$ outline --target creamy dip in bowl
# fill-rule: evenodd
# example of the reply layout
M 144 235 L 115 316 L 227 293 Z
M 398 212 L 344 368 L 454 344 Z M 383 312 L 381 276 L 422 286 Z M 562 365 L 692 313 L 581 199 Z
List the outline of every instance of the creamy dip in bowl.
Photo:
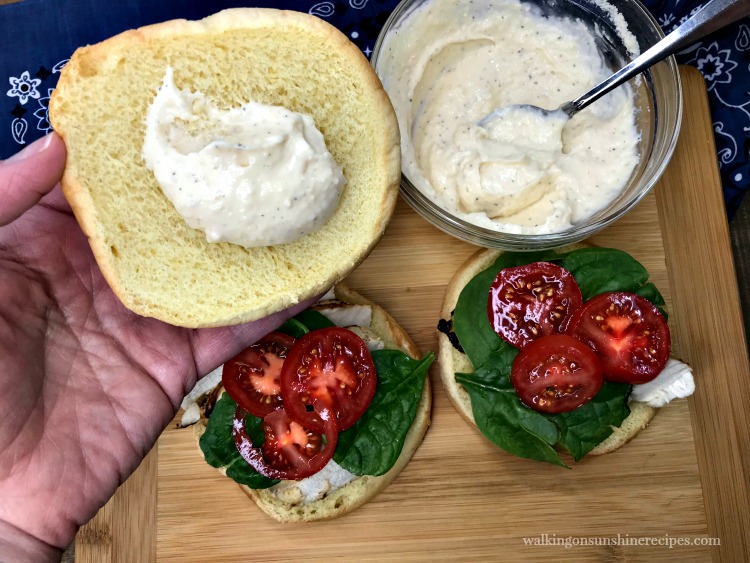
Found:
M 602 99 L 565 123 L 512 110 L 480 126 L 479 121 L 494 109 L 515 104 L 532 104 L 552 110 L 586 91 L 661 37 L 660 28 L 639 2 L 619 2 L 616 9 L 602 0 L 406 0 L 395 10 L 379 37 L 371 60 L 397 111 L 402 140 L 402 195 L 418 212 L 442 230 L 476 244 L 512 250 L 554 247 L 578 241 L 599 230 L 632 208 L 651 188 L 665 168 L 675 146 L 681 115 L 681 92 L 674 59 L 670 59 Z

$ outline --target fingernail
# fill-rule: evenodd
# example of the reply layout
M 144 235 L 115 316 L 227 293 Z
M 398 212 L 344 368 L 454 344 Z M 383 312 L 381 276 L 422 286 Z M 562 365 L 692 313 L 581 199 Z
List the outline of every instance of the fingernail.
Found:
M 5 162 L 18 162 L 27 159 L 44 151 L 49 147 L 53 139 L 54 133 L 51 133 L 36 141 L 22 150 L 8 158 Z

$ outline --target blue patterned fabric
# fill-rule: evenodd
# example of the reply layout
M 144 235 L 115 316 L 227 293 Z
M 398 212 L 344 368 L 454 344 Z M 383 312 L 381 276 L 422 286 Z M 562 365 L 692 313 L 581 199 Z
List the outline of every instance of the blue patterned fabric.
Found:
M 732 25 L 708 37 L 677 56 L 678 63 L 694 65 L 703 75 L 707 83 L 716 145 L 728 215 L 730 220 L 750 186 L 750 21 L 746 20 Z M 652 11 L 667 34 L 707 3 L 696 0 L 644 0 L 644 4 Z
M 251 5 L 306 11 L 328 21 L 340 29 L 369 56 L 377 36 L 391 11 L 398 4 L 398 0 L 281 0 L 277 1 L 195 0 L 120 0 L 113 2 L 98 0 L 25 0 L 0 7 L 0 157 L 4 159 L 51 130 L 47 115 L 49 97 L 68 58 L 78 46 L 97 42 L 124 30 L 174 18 L 198 19 L 225 8 Z M 679 62 L 693 65 L 703 73 L 708 85 L 718 155 L 728 215 L 732 217 L 750 184 L 750 22 L 744 21 L 718 32 L 678 56 Z M 703 4 L 696 0 L 644 0 L 666 32 L 670 31 Z

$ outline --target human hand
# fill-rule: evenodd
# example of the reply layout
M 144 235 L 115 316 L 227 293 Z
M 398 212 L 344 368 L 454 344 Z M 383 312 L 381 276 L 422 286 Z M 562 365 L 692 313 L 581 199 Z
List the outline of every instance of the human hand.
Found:
M 88 244 L 58 186 L 65 162 L 65 144 L 53 133 L 5 162 L 0 163 L 0 414 L 0 561 L 45 560 L 59 558 L 81 524 L 86 523 L 135 469 L 175 414 L 185 393 L 202 376 L 306 306 L 308 302 L 251 324 L 215 329 L 183 329 L 127 311 L 111 291 L 98 268 Z

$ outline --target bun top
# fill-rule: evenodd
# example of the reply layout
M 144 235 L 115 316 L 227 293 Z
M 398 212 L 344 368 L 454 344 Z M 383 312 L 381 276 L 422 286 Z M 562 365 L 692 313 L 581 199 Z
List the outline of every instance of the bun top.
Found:
M 89 240 L 97 261 L 110 286 L 126 306 L 137 313 L 184 327 L 220 326 L 254 320 L 322 292 L 356 268 L 380 238 L 392 214 L 397 196 L 400 173 L 399 134 L 395 114 L 378 78 L 359 49 L 334 27 L 310 15 L 294 12 L 249 8 L 223 11 L 200 21 L 177 20 L 125 32 L 101 43 L 78 49 L 64 69 L 50 104 L 50 117 L 56 131 L 66 140 L 68 159 L 62 189 Z M 203 232 L 190 228 L 165 196 L 142 157 L 146 114 L 168 66 L 173 69 L 175 82 L 182 88 L 203 92 L 218 108 L 228 109 L 251 101 L 280 106 L 311 116 L 324 137 L 328 149 L 343 171 L 347 183 L 336 211 L 321 229 L 284 245 L 248 248 L 228 243 L 208 243 Z

